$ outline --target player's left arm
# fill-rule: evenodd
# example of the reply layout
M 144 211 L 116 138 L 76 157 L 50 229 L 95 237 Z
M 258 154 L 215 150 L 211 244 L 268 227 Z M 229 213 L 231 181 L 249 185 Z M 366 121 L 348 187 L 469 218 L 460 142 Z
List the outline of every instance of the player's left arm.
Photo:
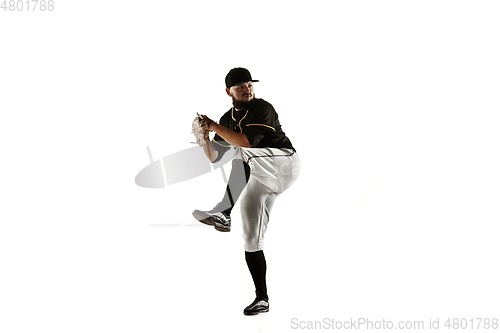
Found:
M 230 130 L 222 126 L 208 117 L 202 114 L 202 119 L 207 122 L 210 130 L 212 130 L 226 141 L 232 145 L 237 147 L 250 148 L 251 146 L 247 137 L 245 133 L 238 133 Z

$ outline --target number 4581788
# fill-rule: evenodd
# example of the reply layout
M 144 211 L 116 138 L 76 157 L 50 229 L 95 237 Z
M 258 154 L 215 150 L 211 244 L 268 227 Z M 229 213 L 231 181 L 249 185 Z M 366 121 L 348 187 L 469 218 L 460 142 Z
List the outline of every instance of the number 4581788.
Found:
M 54 1 L 52 0 L 3 0 L 2 4 L 0 5 L 0 9 L 3 9 L 5 11 L 54 11 Z

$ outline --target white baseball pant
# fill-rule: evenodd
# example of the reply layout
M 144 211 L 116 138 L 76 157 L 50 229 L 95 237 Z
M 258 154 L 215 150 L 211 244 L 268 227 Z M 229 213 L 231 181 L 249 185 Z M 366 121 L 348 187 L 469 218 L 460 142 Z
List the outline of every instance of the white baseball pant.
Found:
M 289 188 L 297 179 L 301 170 L 301 164 L 300 159 L 296 152 L 292 149 L 284 148 L 237 148 L 237 150 L 235 158 L 239 158 L 246 162 L 250 168 L 250 177 L 245 189 L 240 200 L 240 204 L 243 227 L 243 234 L 245 251 L 250 252 L 258 251 L 263 249 L 264 237 L 267 227 L 269 221 L 269 217 L 276 197 Z

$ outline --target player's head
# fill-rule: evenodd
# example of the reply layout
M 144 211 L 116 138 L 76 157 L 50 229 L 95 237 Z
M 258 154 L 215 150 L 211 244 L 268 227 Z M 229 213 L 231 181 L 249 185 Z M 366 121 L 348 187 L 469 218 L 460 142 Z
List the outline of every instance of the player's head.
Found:
M 258 82 L 258 80 L 253 80 L 250 73 L 247 69 L 243 68 L 233 68 L 226 76 L 225 82 L 226 84 L 226 92 L 233 100 L 233 104 L 237 109 L 241 108 L 245 108 L 255 97 L 253 85 L 253 82 Z

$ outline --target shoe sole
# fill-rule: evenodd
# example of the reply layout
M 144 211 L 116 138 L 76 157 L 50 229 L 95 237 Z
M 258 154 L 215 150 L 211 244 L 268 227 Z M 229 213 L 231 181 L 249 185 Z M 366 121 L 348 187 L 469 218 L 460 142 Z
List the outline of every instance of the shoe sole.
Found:
M 250 316 L 254 315 L 258 315 L 260 313 L 265 313 L 269 312 L 269 308 L 266 309 L 260 310 L 259 310 L 255 312 L 245 312 L 244 310 L 244 315 Z
M 214 226 L 215 229 L 221 232 L 228 232 L 230 231 L 230 227 L 228 228 L 214 221 L 213 220 L 211 217 L 205 217 L 204 213 L 203 216 L 196 211 L 193 211 L 192 215 L 200 222 L 210 226 Z

